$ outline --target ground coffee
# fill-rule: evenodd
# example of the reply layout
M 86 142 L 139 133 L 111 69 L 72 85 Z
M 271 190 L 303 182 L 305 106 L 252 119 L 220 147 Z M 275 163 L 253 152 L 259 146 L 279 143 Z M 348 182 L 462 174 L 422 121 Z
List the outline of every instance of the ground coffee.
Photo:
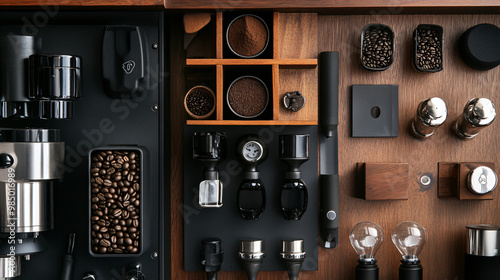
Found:
M 237 114 L 244 117 L 254 117 L 260 114 L 266 108 L 268 100 L 267 88 L 261 83 L 263 82 L 251 77 L 246 77 L 240 79 L 233 83 L 228 92 L 228 102 L 233 111 Z
M 266 27 L 260 19 L 250 15 L 237 18 L 229 27 L 228 33 L 227 35 L 228 43 L 234 52 L 242 56 L 254 56 L 263 51 L 266 46 L 268 39 L 268 32 Z

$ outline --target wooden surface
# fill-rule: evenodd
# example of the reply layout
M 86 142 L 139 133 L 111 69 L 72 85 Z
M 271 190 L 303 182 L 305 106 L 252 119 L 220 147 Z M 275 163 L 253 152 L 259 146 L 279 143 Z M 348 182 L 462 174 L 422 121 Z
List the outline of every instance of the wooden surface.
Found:
M 385 9 L 396 7 L 411 10 L 417 7 L 424 7 L 428 10 L 434 8 L 446 8 L 455 7 L 462 8 L 455 11 L 464 11 L 468 8 L 475 7 L 484 7 L 484 11 L 491 7 L 500 8 L 500 3 L 495 0 L 444 0 L 440 1 L 428 0 L 403 0 L 395 1 L 373 0 L 319 0 L 315 1 L 293 0 L 286 1 L 254 0 L 247 1 L 235 0 L 165 0 L 165 7 L 168 9 L 226 9 L 230 10 L 234 9 L 263 8 L 294 9 L 315 9 L 319 11 L 331 8 L 337 9 L 354 8 L 367 8 L 373 10 L 374 7 L 381 7 Z
M 184 29 L 186 33 L 193 33 L 197 32 L 204 27 L 210 22 L 211 18 L 211 17 L 210 13 L 186 13 L 188 14 L 184 14 L 183 20 L 184 24 Z
M 363 194 L 361 198 L 367 200 L 408 200 L 408 163 L 357 163 L 357 167 L 356 184 L 357 188 L 362 188 L 358 191 Z
M 457 198 L 458 183 L 459 175 L 459 163 L 439 162 L 438 165 L 438 197 L 443 198 Z
M 438 162 L 500 162 L 500 121 L 496 121 L 471 141 L 460 140 L 452 133 L 451 126 L 469 99 L 479 96 L 491 98 L 495 104 L 500 104 L 500 66 L 488 72 L 475 71 L 469 68 L 459 58 L 455 45 L 460 34 L 473 25 L 485 22 L 496 24 L 500 23 L 500 15 L 373 15 L 369 16 L 318 16 L 318 51 L 340 51 L 339 127 L 340 205 L 339 219 L 340 223 L 339 244 L 338 248 L 327 250 L 319 247 L 319 270 L 314 272 L 301 272 L 298 280 L 353 279 L 357 256 L 348 241 L 349 232 L 355 224 L 361 221 L 372 221 L 381 225 L 385 233 L 385 240 L 376 256 L 380 270 L 380 279 L 397 280 L 400 256 L 391 241 L 390 234 L 397 224 L 406 220 L 415 220 L 427 229 L 429 239 L 420 255 L 424 271 L 424 280 L 461 280 L 466 240 L 466 225 L 481 223 L 500 224 L 500 191 L 495 190 L 491 201 L 460 201 L 456 199 L 439 199 L 437 193 Z M 182 141 L 180 136 L 185 118 L 182 103 L 184 92 L 182 74 L 184 63 L 182 59 L 182 46 L 177 46 L 178 42 L 171 40 L 174 51 L 171 78 L 172 84 L 171 99 L 172 171 L 171 176 L 172 280 L 205 280 L 204 272 L 186 273 L 182 267 L 182 248 L 183 206 L 181 202 L 182 184 Z M 350 89 L 353 84 L 399 84 L 400 132 L 398 138 L 350 138 Z M 355 197 L 355 171 L 357 162 L 409 162 L 409 179 L 408 200 L 396 201 L 366 201 Z M 377 22 L 391 26 L 396 34 L 394 63 L 388 70 L 380 72 L 370 72 L 363 70 L 359 61 L 360 43 L 360 33 L 365 24 Z M 445 29 L 444 70 L 434 74 L 416 72 L 411 65 L 411 35 L 416 26 L 422 23 L 440 24 Z M 448 119 L 428 140 L 419 140 L 411 136 L 408 129 L 419 101 L 432 96 L 439 96 L 446 102 L 448 109 Z M 259 273 L 259 280 L 276 280 L 287 279 L 285 271 Z M 219 273 L 219 280 L 247 279 L 244 272 Z M 429 186 L 419 185 L 421 175 L 429 175 L 433 181 Z M 182 38 L 182 24 L 177 34 Z M 287 81 L 279 81 L 281 86 Z
M 272 17 L 272 27 L 273 32 L 272 45 L 272 58 L 240 59 L 224 58 L 223 49 L 224 40 L 223 19 L 224 13 L 217 12 L 214 38 L 215 42 L 215 57 L 190 58 L 186 60 L 186 65 L 198 67 L 209 66 L 216 66 L 216 88 L 217 110 L 215 120 L 200 121 L 196 120 L 188 120 L 186 124 L 227 125 L 243 124 L 254 125 L 317 125 L 318 120 L 317 85 L 317 54 L 318 20 L 316 14 L 306 13 L 290 13 L 282 14 L 275 12 Z M 272 103 L 272 114 L 269 120 L 262 121 L 246 120 L 224 120 L 224 66 L 256 66 L 271 66 L 271 85 L 269 85 Z M 306 99 L 306 106 L 297 113 L 287 110 L 284 106 L 282 100 L 285 93 L 291 91 L 301 91 Z M 198 46 L 189 45 L 193 49 L 203 49 L 207 42 L 196 41 Z
M 159 9 L 164 8 L 164 0 L 0 0 L 0 6 L 25 7 L 35 7 L 39 8 L 45 6 L 73 7 L 105 7 L 109 6 L 118 7 L 142 6 L 147 7 L 155 7 Z

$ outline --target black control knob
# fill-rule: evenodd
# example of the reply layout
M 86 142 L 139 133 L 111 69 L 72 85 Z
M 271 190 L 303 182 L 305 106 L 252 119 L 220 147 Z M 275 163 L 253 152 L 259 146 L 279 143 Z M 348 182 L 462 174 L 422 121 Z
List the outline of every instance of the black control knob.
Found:
M 7 168 L 11 167 L 14 163 L 14 160 L 12 156 L 8 154 L 3 153 L 1 154 L 0 155 L 0 168 L 4 169 Z

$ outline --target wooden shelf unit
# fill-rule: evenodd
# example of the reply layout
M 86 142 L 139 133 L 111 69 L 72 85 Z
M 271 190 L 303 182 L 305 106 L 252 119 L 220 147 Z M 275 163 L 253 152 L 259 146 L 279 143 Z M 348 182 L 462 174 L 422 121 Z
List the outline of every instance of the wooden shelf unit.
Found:
M 224 58 L 224 33 L 223 12 L 217 12 L 215 16 L 215 58 L 186 58 L 186 67 L 215 66 L 215 80 L 216 108 L 215 119 L 203 120 L 187 120 L 188 125 L 318 125 L 317 100 L 317 14 L 281 14 L 277 12 L 272 12 L 272 26 L 268 26 L 272 31 L 272 44 L 267 47 L 272 47 L 272 58 L 241 59 L 229 58 Z M 268 86 L 270 94 L 270 104 L 272 104 L 272 118 L 264 120 L 256 120 L 252 119 L 246 120 L 225 118 L 224 113 L 225 92 L 224 83 L 224 73 L 225 67 L 237 67 L 239 66 L 261 66 L 270 67 L 271 82 Z M 287 92 L 300 90 L 306 99 L 306 106 L 297 112 L 292 112 L 283 107 L 282 102 L 283 95 Z M 309 26 L 303 30 L 297 26 Z M 288 81 L 283 81 L 285 76 Z M 287 28 L 283 28 L 285 24 Z

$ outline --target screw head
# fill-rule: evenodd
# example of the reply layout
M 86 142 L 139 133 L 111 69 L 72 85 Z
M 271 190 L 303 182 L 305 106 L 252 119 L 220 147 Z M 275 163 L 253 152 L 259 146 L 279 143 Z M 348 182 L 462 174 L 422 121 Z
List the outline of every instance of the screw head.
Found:
M 151 109 L 153 112 L 157 112 L 159 108 L 158 104 L 154 104 L 151 108 Z
M 152 45 L 152 49 L 158 49 L 158 44 L 157 43 L 153 43 Z

